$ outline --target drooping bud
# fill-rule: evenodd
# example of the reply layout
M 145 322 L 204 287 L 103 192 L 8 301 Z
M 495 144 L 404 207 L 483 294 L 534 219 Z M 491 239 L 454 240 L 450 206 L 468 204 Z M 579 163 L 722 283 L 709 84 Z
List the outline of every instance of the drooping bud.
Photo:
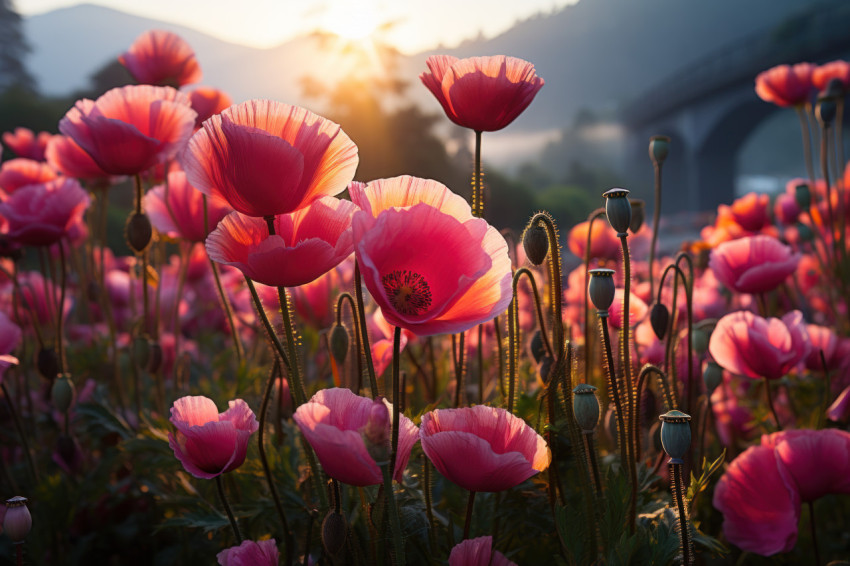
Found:
M 655 334 L 659 340 L 663 340 L 666 335 L 670 318 L 669 311 L 665 305 L 661 303 L 654 303 L 650 311 L 650 324 Z
M 837 99 L 842 98 L 845 89 L 843 81 L 837 77 L 833 77 L 833 78 L 829 80 L 823 92 L 827 96 Z
M 609 223 L 617 233 L 618 238 L 628 234 L 632 216 L 631 204 L 628 198 L 629 192 L 627 189 L 619 188 L 613 188 L 602 194 L 606 199 L 606 213 Z
M 831 126 L 835 118 L 837 110 L 837 104 L 835 98 L 827 96 L 822 96 L 817 99 L 815 110 L 815 113 L 818 120 L 822 127 L 827 128 Z
M 534 265 L 539 265 L 543 263 L 549 251 L 549 242 L 547 233 L 545 228 L 539 224 L 527 227 L 523 234 L 522 242 L 525 253 L 529 261 Z
M 332 356 L 338 365 L 342 365 L 347 357 L 350 342 L 348 332 L 345 327 L 340 324 L 335 324 L 331 330 L 330 339 L 330 348 Z
M 722 383 L 723 375 L 723 370 L 720 365 L 713 361 L 709 361 L 707 364 L 703 374 L 703 378 L 708 394 L 711 395 L 718 386 Z
M 74 401 L 75 397 L 75 388 L 73 382 L 68 374 L 61 374 L 54 381 L 51 390 L 51 399 L 55 407 L 60 413 L 64 413 L 70 408 Z
M 132 354 L 133 354 L 133 359 L 139 369 L 145 370 L 148 366 L 151 356 L 151 344 L 149 339 L 144 336 L 138 336 L 134 338 Z
M 161 367 L 163 359 L 163 351 L 159 342 L 152 340 L 150 343 L 150 352 L 147 367 L 147 371 L 152 374 L 157 372 Z
M 691 441 L 690 416 L 678 410 L 672 410 L 665 414 L 658 417 L 662 421 L 661 432 L 661 438 L 663 447 L 665 451 L 671 459 L 671 463 L 678 464 L 684 463 L 683 459 L 689 448 Z
M 32 518 L 29 510 L 26 505 L 28 500 L 24 497 L 20 496 L 16 496 L 6 500 L 6 512 L 3 524 L 3 530 L 13 543 L 18 544 L 23 542 L 30 532 L 32 525 Z
M 58 355 L 54 348 L 50 347 L 40 349 L 37 355 L 37 367 L 40 374 L 45 378 L 51 380 L 55 379 L 60 370 L 59 365 L 59 360 Z
M 589 384 L 580 384 L 573 389 L 573 408 L 576 421 L 584 433 L 591 433 L 595 429 L 599 421 L 600 409 L 598 399 L 596 395 L 597 388 Z
M 391 446 L 390 447 L 391 419 L 389 410 L 382 397 L 377 397 L 371 406 L 368 421 L 361 431 L 361 435 L 363 439 L 369 454 L 378 465 L 385 465 L 389 463 Z
M 544 344 L 540 330 L 538 329 L 533 334 L 529 343 L 529 350 L 536 363 L 540 363 L 546 352 Z
M 143 252 L 148 246 L 152 239 L 153 232 L 151 223 L 147 215 L 143 213 L 135 212 L 130 215 L 125 230 L 125 235 L 129 246 L 131 250 L 138 254 Z
M 794 197 L 800 210 L 805 212 L 809 210 L 811 206 L 811 193 L 810 186 L 806 183 L 803 183 L 796 185 Z
M 694 328 L 692 335 L 691 344 L 694 352 L 699 356 L 703 355 L 708 351 L 710 335 L 707 332 L 700 328 Z
M 344 515 L 338 512 L 334 509 L 331 509 L 326 516 L 322 524 L 322 542 L 325 549 L 330 556 L 334 557 L 344 548 L 347 534 L 347 521 Z
M 666 159 L 668 155 L 670 139 L 668 136 L 658 135 L 650 137 L 649 148 L 649 155 L 654 164 L 661 166 Z
M 542 359 L 538 367 L 538 373 L 541 379 L 544 383 L 548 383 L 552 369 L 554 361 L 551 356 L 545 355 Z
M 616 288 L 613 278 L 614 270 L 605 268 L 599 268 L 588 271 L 591 276 L 588 289 L 591 301 L 597 310 L 600 317 L 607 317 L 609 309 L 614 300 Z
M 645 221 L 645 201 L 638 199 L 630 199 L 632 210 L 632 217 L 629 229 L 634 234 L 638 233 L 642 227 Z

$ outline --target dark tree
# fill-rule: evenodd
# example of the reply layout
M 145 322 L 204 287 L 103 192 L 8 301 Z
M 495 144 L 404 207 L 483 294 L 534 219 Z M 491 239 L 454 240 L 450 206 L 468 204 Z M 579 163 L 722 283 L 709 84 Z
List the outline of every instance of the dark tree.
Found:
M 22 28 L 22 19 L 15 9 L 12 0 L 0 0 L 0 93 L 13 86 L 30 91 L 35 90 L 35 81 L 28 72 L 24 63 L 25 57 L 29 51 L 29 47 L 24 36 Z

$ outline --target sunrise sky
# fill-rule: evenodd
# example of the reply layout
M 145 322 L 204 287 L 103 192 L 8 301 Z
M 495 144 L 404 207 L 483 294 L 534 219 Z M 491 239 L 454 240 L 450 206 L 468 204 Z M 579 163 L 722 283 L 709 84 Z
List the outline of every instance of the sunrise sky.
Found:
M 270 47 L 297 35 L 317 29 L 324 29 L 347 37 L 356 38 L 372 33 L 380 24 L 393 23 L 391 27 L 383 32 L 383 39 L 406 53 L 414 53 L 440 45 L 453 46 L 480 33 L 490 37 L 508 29 L 517 20 L 572 4 L 579 0 L 411 0 L 244 0 L 238 3 L 231 0 L 94 0 L 86 3 L 98 4 L 125 12 L 184 25 L 229 41 L 257 47 Z M 21 15 L 27 16 L 84 3 L 70 0 L 13 0 Z

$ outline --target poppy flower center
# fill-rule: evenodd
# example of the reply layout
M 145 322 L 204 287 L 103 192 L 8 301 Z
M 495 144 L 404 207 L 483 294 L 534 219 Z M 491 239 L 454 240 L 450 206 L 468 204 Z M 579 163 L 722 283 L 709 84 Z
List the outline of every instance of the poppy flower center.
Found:
M 421 315 L 428 309 L 432 302 L 430 287 L 424 277 L 418 273 L 407 270 L 396 270 L 382 276 L 382 284 L 388 297 L 397 311 L 405 315 Z

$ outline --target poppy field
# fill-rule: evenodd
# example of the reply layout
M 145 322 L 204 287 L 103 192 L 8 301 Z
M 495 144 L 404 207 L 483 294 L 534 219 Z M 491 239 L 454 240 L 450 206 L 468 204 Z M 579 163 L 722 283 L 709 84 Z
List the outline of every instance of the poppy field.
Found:
M 850 199 L 842 130 L 850 63 L 780 65 L 754 77 L 755 95 L 800 116 L 800 176 L 778 195 L 751 193 L 721 207 L 695 240 L 662 245 L 664 165 L 677 159 L 675 144 L 661 132 L 648 140 L 647 176 L 654 176 L 654 204 L 632 199 L 626 187 L 598 187 L 598 208 L 577 226 L 563 225 L 547 211 L 532 212 L 522 234 L 490 224 L 484 139 L 511 124 L 546 86 L 531 62 L 509 56 L 429 57 L 419 77 L 447 118 L 475 139 L 467 188 L 409 175 L 367 180 L 358 177 L 359 149 L 342 124 L 285 101 L 253 99 L 236 104 L 220 89 L 194 86 L 203 76 L 191 46 L 172 32 L 150 31 L 137 38 L 118 59 L 136 82 L 75 103 L 58 123 L 58 135 L 21 128 L 3 133 L 0 172 L 0 488 L 0 564 L 432 565 L 841 564 L 850 556 L 850 317 Z M 112 245 L 118 215 L 129 255 Z

